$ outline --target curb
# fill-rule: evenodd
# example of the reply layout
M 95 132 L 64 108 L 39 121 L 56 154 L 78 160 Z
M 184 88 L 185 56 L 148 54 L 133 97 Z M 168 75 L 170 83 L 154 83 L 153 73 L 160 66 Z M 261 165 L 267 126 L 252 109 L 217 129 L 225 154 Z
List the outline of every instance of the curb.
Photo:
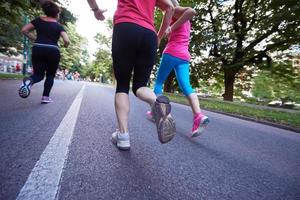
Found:
M 0 80 L 22 80 L 22 78 L 0 78 Z
M 300 128 L 298 128 L 282 124 L 272 122 L 258 119 L 253 118 L 236 114 L 221 112 L 223 111 L 219 111 L 208 109 L 207 110 L 206 108 L 202 110 L 205 110 L 221 114 L 237 118 L 249 121 L 253 121 L 254 122 L 263 124 L 271 126 L 278 128 L 279 128 L 291 131 L 298 133 L 300 133 Z
M 203 108 L 200 109 L 205 110 L 212 112 L 221 114 L 237 118 L 249 121 L 254 121 L 252 122 L 260 123 L 266 125 L 272 126 L 274 127 L 283 129 L 291 131 L 298 133 L 300 133 L 300 128 L 298 128 L 286 125 L 264 120 L 241 115 L 230 113 L 228 113 L 211 109 Z M 190 106 L 187 104 L 181 103 L 173 101 L 171 101 L 171 102 L 183 105 Z

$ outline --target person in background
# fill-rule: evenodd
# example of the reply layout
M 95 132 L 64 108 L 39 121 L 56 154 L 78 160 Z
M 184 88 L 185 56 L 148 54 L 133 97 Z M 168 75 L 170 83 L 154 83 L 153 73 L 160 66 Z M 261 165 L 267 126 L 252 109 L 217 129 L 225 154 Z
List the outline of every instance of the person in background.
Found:
M 50 1 L 46 1 L 42 4 L 42 8 L 46 16 L 40 16 L 24 26 L 22 29 L 22 33 L 34 42 L 32 49 L 32 62 L 34 74 L 29 77 L 25 77 L 22 84 L 19 89 L 19 93 L 20 97 L 25 98 L 29 96 L 32 85 L 44 79 L 46 73 L 46 79 L 44 85 L 44 89 L 41 101 L 41 103 L 49 103 L 53 100 L 49 97 L 51 89 L 54 83 L 54 78 L 59 65 L 60 59 L 60 51 L 57 43 L 60 37 L 63 39 L 64 45 L 67 48 L 70 42 L 67 34 L 62 25 L 59 24 L 57 20 L 59 19 L 60 9 L 54 2 Z M 31 31 L 36 30 L 36 38 Z

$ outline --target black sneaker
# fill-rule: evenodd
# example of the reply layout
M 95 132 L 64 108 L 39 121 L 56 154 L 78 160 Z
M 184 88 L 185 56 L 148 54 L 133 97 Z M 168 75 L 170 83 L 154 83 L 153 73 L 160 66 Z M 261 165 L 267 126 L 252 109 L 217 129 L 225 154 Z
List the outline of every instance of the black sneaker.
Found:
M 21 86 L 20 87 L 18 92 L 20 97 L 25 98 L 27 98 L 30 94 L 30 87 L 32 86 L 33 82 L 33 80 L 31 78 L 27 77 L 26 76 L 23 80 L 23 82 Z

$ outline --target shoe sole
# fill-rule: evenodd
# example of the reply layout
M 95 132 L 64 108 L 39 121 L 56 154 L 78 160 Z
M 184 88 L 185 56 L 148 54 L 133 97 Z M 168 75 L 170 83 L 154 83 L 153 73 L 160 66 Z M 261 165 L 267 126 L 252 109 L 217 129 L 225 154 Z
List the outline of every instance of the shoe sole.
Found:
M 29 84 L 30 86 L 32 83 L 32 79 L 31 79 L 27 77 L 23 79 L 23 86 L 20 87 L 18 92 L 20 97 L 23 98 L 27 98 L 30 94 Z M 28 85 L 27 82 L 27 81 L 29 81 Z
M 176 133 L 176 128 L 175 123 L 171 116 L 166 116 L 168 117 L 161 119 L 163 120 L 159 123 L 158 130 L 158 134 L 159 140 L 162 144 L 167 143 L 172 140 Z
M 118 149 L 123 151 L 127 151 L 130 150 L 130 147 L 122 147 L 117 145 Z
M 201 135 L 202 135 L 202 134 L 209 123 L 209 121 L 210 123 L 209 118 L 206 117 L 202 120 L 201 121 L 199 127 L 194 133 L 193 132 L 191 137 L 197 137 Z
M 130 143 L 128 147 L 128 144 L 118 144 L 116 140 L 113 138 L 111 138 L 111 142 L 120 150 L 125 151 L 130 150 Z
M 41 101 L 41 104 L 45 104 L 52 103 L 54 101 Z
M 117 141 L 117 146 L 120 150 L 124 150 L 125 151 L 130 149 L 130 145 L 129 141 L 119 141 L 118 143 Z
M 159 98 L 158 96 L 154 105 L 154 110 L 155 114 L 154 117 L 160 117 L 158 118 L 165 116 L 167 116 L 171 111 L 171 107 L 170 102 L 168 98 L 169 97 L 163 96 L 159 96 Z
M 158 96 L 156 100 L 152 109 L 152 113 L 155 121 L 156 123 L 159 141 L 162 143 L 166 143 L 170 141 L 175 135 L 176 134 L 176 130 L 175 123 L 171 116 L 169 116 L 169 115 L 171 111 L 171 107 L 169 99 L 165 96 Z
M 18 92 L 20 97 L 23 98 L 27 98 L 30 94 L 30 89 L 26 86 L 22 86 L 21 89 L 20 87 Z

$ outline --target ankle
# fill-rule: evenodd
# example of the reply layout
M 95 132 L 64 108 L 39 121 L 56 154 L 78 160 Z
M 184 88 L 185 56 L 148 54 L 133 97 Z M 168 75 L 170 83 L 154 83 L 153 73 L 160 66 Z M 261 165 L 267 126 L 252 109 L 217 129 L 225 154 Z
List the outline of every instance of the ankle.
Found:
M 129 138 L 129 133 L 128 132 L 124 133 L 119 132 L 118 135 L 119 138 L 124 138 L 125 139 Z
M 203 116 L 203 114 L 200 110 L 200 112 L 194 113 L 194 118 L 201 117 Z

